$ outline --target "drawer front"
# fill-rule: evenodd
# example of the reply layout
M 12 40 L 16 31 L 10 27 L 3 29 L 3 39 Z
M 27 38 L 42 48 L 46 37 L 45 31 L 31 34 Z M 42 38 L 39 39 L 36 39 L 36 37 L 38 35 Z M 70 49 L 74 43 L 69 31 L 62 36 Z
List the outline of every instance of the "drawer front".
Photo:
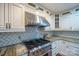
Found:
M 71 46 L 65 46 L 58 51 L 63 54 L 68 56 L 72 56 L 77 55 L 75 56 L 79 55 L 79 49 L 75 48 Z
M 79 44 L 71 42 L 68 42 L 64 41 L 64 44 L 68 46 L 73 46 L 77 48 L 79 48 Z
M 68 51 L 72 51 L 70 52 L 79 54 L 79 49 L 72 46 L 66 46 Z
M 65 50 L 61 50 L 63 51 L 60 51 L 60 53 L 66 56 L 75 56 L 75 54 L 70 51 Z
M 79 54 L 73 52 L 69 50 L 70 51 L 65 51 L 65 55 L 68 56 L 79 56 Z

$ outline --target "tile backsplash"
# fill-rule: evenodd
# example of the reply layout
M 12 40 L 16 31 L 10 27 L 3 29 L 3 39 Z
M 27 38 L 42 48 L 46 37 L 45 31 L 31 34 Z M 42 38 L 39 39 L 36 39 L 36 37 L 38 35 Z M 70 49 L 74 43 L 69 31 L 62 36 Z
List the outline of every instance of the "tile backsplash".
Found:
M 79 38 L 79 32 L 77 31 L 59 31 L 61 32 L 56 31 L 58 32 L 53 32 L 53 36 L 54 35 L 58 36 L 56 35 L 60 36 L 58 35 L 68 36 L 72 37 Z
M 43 32 L 40 31 L 38 27 L 26 27 L 26 31 L 24 32 L 12 32 L 4 33 L 0 33 L 0 47 L 2 47 L 14 44 L 21 43 L 23 41 L 27 41 L 35 39 L 42 38 L 43 36 Z M 73 31 L 70 31 L 66 32 L 68 31 L 64 32 L 66 31 L 58 32 L 53 32 L 49 31 L 51 32 L 45 32 L 52 35 L 58 35 L 71 36 L 79 38 L 79 32 L 75 31 L 71 32 Z
M 36 39 L 42 37 L 41 33 L 38 29 L 37 27 L 27 27 L 25 32 L 20 32 L 16 33 L 18 32 L 13 33 L 15 32 L 11 33 L 13 32 L 5 33 L 0 33 L 0 47 L 2 47 L 10 45 L 19 43 L 23 41 L 28 41 L 34 39 Z

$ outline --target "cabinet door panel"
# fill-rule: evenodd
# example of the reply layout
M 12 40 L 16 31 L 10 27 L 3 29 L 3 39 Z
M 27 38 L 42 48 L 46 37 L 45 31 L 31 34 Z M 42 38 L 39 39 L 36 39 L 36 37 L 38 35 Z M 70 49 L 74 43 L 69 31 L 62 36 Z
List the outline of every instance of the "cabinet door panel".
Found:
M 72 28 L 72 22 L 71 17 L 72 19 L 71 15 L 63 15 L 65 16 L 61 16 L 60 21 L 60 28 L 64 30 L 71 30 Z
M 79 30 L 79 12 L 75 12 L 77 13 L 72 14 L 72 29 L 75 30 Z
M 16 31 L 19 30 L 17 31 L 21 30 L 24 31 L 25 27 L 24 18 L 24 7 L 23 9 L 22 5 L 14 4 L 9 4 L 9 14 L 10 12 L 9 17 L 9 22 L 12 30 Z
M 4 15 L 5 11 L 4 13 L 5 5 L 6 4 L 0 3 L 0 29 L 4 27 L 5 25 L 5 19 L 4 17 L 5 13 Z

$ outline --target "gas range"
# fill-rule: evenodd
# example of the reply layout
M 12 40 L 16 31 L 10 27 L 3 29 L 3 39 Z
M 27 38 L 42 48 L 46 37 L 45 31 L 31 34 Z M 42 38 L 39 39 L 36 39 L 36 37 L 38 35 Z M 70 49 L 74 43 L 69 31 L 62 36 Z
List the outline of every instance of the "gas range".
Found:
M 26 46 L 27 49 L 28 49 L 28 53 L 29 55 L 41 55 L 39 54 L 41 51 L 45 51 L 46 52 L 48 50 L 48 47 L 51 45 L 51 42 L 47 40 L 44 39 L 35 39 L 30 41 L 27 41 L 22 43 Z M 40 51 L 39 53 L 37 51 Z M 49 49 L 51 49 L 51 47 Z M 46 49 L 47 48 L 47 50 Z M 46 50 L 46 51 L 45 51 Z M 38 54 L 37 53 L 38 53 Z M 42 53 L 41 54 L 42 54 Z
M 27 47 L 28 51 L 33 52 L 37 50 L 45 47 L 50 45 L 50 41 L 43 39 L 34 39 L 36 40 L 26 41 L 28 42 L 23 42 L 23 44 Z

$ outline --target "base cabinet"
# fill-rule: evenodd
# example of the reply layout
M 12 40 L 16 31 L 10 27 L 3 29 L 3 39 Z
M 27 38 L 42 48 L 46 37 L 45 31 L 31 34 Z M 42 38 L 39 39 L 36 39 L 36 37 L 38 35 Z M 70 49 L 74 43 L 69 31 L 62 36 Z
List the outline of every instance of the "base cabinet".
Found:
M 63 55 L 64 56 L 79 56 L 79 44 L 75 43 L 62 40 L 58 40 L 52 43 L 52 55 L 55 56 L 59 53 Z
M 59 53 L 60 53 L 67 56 L 79 56 L 79 44 L 71 42 L 63 41 L 62 41 L 59 46 L 59 50 L 60 48 Z

